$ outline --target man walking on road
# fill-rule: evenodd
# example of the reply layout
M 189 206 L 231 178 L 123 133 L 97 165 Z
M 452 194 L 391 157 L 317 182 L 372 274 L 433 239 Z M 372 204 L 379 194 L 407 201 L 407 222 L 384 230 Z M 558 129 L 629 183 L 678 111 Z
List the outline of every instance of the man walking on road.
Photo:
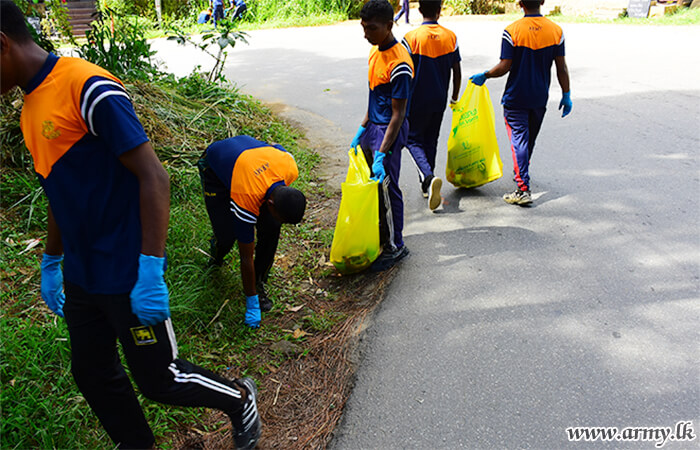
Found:
M 406 49 L 398 43 L 392 32 L 392 22 L 393 9 L 387 0 L 370 0 L 361 10 L 361 21 L 366 39 L 373 45 L 369 58 L 369 102 L 367 112 L 351 145 L 354 149 L 360 145 L 376 179 L 380 182 L 380 233 L 384 248 L 382 253 L 369 269 L 375 271 L 386 270 L 408 255 L 408 249 L 404 244 L 402 236 L 404 213 L 403 197 L 399 185 L 401 151 L 406 143 L 408 132 L 407 108 L 409 103 L 413 73 L 413 63 Z
M 236 446 L 253 449 L 262 431 L 256 405 L 256 385 L 250 378 L 230 381 L 179 358 L 170 316 L 168 290 L 164 280 L 166 239 L 169 214 L 169 178 L 146 137 L 124 85 L 108 71 L 78 58 L 59 57 L 42 49 L 32 39 L 23 15 L 12 0 L 0 0 L 0 90 L 2 94 L 19 85 L 25 93 L 20 125 L 38 177 L 49 201 L 48 230 L 41 268 L 41 294 L 49 309 L 66 320 L 72 352 L 72 372 L 77 386 L 118 448 L 151 448 L 156 443 L 118 353 L 118 339 L 135 381 L 145 397 L 167 404 L 216 408 L 226 413 L 233 424 Z
M 412 56 L 415 70 L 409 117 L 409 131 L 407 147 L 417 167 L 423 195 L 428 198 L 429 209 L 434 210 L 441 204 L 440 190 L 443 181 L 434 175 L 438 140 L 449 88 L 450 74 L 453 80 L 452 103 L 458 101 L 461 84 L 461 70 L 459 49 L 456 36 L 453 32 L 438 24 L 441 8 L 441 1 L 421 0 L 419 10 L 425 19 L 419 28 L 407 32 L 402 42 Z
M 487 71 L 470 77 L 471 81 L 480 86 L 489 78 L 496 78 L 509 73 L 502 101 L 507 132 L 510 139 L 517 190 L 502 197 L 509 204 L 526 205 L 532 203 L 530 184 L 529 165 L 536 139 L 541 127 L 546 110 L 550 82 L 552 61 L 556 66 L 557 78 L 562 90 L 562 98 L 559 105 L 563 118 L 571 112 L 572 104 L 570 96 L 569 75 L 565 59 L 564 36 L 560 27 L 540 14 L 540 7 L 545 0 L 519 1 L 525 16 L 507 27 L 503 33 L 500 63 Z

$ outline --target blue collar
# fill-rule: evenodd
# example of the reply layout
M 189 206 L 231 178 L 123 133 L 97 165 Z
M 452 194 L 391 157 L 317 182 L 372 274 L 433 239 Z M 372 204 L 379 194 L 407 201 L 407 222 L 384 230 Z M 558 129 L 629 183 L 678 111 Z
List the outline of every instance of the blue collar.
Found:
M 542 14 L 527 14 L 523 17 L 543 17 Z
M 378 46 L 378 50 L 380 51 L 384 51 L 387 50 L 392 47 L 397 43 L 397 40 L 394 38 L 391 42 L 384 47 L 380 46 Z
M 422 22 L 422 25 L 432 25 L 432 24 L 436 25 L 439 23 L 436 21 L 426 21 Z
M 24 89 L 25 94 L 29 94 L 40 85 L 53 69 L 59 58 L 59 57 L 52 53 L 49 54 L 41 68 L 30 80 L 27 85 Z

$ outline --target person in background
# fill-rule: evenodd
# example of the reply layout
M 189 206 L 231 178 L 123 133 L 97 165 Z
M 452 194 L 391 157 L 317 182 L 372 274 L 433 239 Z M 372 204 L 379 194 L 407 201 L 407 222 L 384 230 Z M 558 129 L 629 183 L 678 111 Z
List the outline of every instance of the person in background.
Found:
M 206 10 L 201 11 L 198 17 L 197 22 L 199 24 L 204 24 L 210 21 L 212 14 L 212 10 L 213 9 L 209 8 Z
M 210 8 L 213 12 L 212 19 L 213 26 L 217 26 L 218 21 L 224 18 L 224 13 L 223 0 L 210 0 Z
M 570 81 L 565 56 L 564 35 L 561 27 L 541 15 L 540 6 L 544 4 L 544 0 L 520 1 L 519 4 L 524 11 L 524 17 L 511 24 L 503 32 L 500 62 L 489 70 L 469 77 L 473 83 L 480 86 L 489 78 L 494 78 L 509 74 L 501 102 L 503 106 L 506 127 L 510 140 L 513 157 L 516 190 L 503 196 L 504 201 L 510 204 L 527 205 L 532 203 L 529 168 L 537 136 L 539 132 L 545 115 L 551 78 L 551 66 L 554 61 L 558 81 L 562 91 L 562 96 L 559 106 L 563 118 L 572 111 L 572 103 L 570 95 Z
M 370 92 L 367 111 L 351 144 L 355 149 L 360 145 L 376 179 L 380 182 L 380 238 L 383 244 L 383 252 L 369 269 L 373 271 L 387 270 L 409 254 L 408 249 L 404 243 L 402 234 L 404 217 L 404 209 L 402 193 L 399 186 L 399 179 L 401 163 L 401 150 L 405 146 L 408 133 L 407 109 L 410 101 L 413 73 L 413 62 L 408 52 L 395 38 L 392 32 L 393 22 L 393 9 L 387 0 L 371 0 L 363 6 L 360 15 L 365 37 L 373 46 L 370 51 L 368 76 Z
M 170 312 L 168 290 L 163 276 L 166 268 L 165 247 L 169 216 L 169 177 L 148 140 L 124 85 L 109 72 L 86 61 L 47 53 L 33 41 L 24 17 L 12 0 L 0 0 L 0 94 L 19 86 L 25 93 L 20 125 L 38 177 L 49 201 L 46 242 L 41 265 L 41 297 L 52 312 L 65 318 L 71 345 L 71 369 L 75 382 L 117 448 L 154 448 L 155 440 L 121 360 L 117 345 L 119 341 L 133 378 L 144 397 L 163 403 L 181 406 L 217 408 L 227 414 L 233 426 L 235 444 L 239 448 L 254 448 L 262 429 L 256 405 L 257 388 L 251 378 L 229 380 L 179 358 Z
M 255 329 L 260 326 L 262 312 L 270 311 L 274 303 L 267 295 L 265 287 L 277 248 L 282 223 L 298 224 L 302 219 L 307 205 L 303 192 L 288 186 L 298 178 L 298 169 L 293 155 L 278 145 L 270 145 L 248 136 L 238 136 L 215 142 L 206 149 L 198 164 L 204 193 L 205 204 L 212 226 L 214 236 L 210 242 L 211 265 L 221 266 L 226 255 L 238 241 L 241 275 L 246 301 L 245 324 Z
M 417 167 L 423 195 L 428 198 L 429 209 L 434 210 L 441 204 L 440 192 L 442 180 L 434 174 L 438 140 L 449 89 L 450 76 L 452 76 L 452 104 L 458 100 L 461 83 L 460 54 L 456 36 L 453 32 L 438 24 L 441 8 L 441 1 L 429 0 L 420 0 L 419 10 L 425 19 L 421 26 L 406 33 L 402 42 L 412 56 L 415 70 L 409 117 L 409 130 L 407 147 Z
M 405 14 L 405 23 L 409 25 L 409 20 L 410 4 L 409 0 L 400 0 L 401 2 L 401 6 L 399 11 L 394 18 L 393 20 L 398 26 L 398 21 L 401 17 L 401 16 Z
M 247 6 L 244 0 L 230 0 L 230 7 L 228 11 L 233 10 L 232 17 L 231 15 L 231 20 L 241 20 L 243 15 L 247 10 Z

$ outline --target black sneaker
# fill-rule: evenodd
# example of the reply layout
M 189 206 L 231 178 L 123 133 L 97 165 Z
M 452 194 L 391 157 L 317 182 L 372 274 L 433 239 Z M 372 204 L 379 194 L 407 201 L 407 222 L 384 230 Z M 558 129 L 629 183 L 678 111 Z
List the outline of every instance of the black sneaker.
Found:
M 234 441 L 237 449 L 242 450 L 254 449 L 260 437 L 262 428 L 260 417 L 258 413 L 256 400 L 257 394 L 257 390 L 255 382 L 250 378 L 243 378 L 235 381 L 238 387 L 244 389 L 247 395 L 244 405 L 237 413 L 230 415 L 233 431 Z
M 256 290 L 258 294 L 259 300 L 259 307 L 262 312 L 268 312 L 272 309 L 273 305 L 273 301 L 268 296 L 265 288 L 263 284 L 256 285 Z
M 429 189 L 431 182 L 434 177 L 433 176 L 429 176 L 424 179 L 421 183 L 421 190 L 424 198 L 428 198 L 429 196 Z
M 385 249 L 382 253 L 377 260 L 374 261 L 370 267 L 370 271 L 374 272 L 378 272 L 386 270 L 394 266 L 398 262 L 409 254 L 409 249 L 405 245 L 399 249 L 393 251 L 391 250 Z

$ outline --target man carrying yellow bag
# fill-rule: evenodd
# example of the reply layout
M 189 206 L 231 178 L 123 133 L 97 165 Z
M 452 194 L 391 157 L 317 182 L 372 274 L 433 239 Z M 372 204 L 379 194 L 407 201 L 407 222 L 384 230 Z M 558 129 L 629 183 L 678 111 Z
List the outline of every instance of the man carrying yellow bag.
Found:
M 530 188 L 529 163 L 534 148 L 535 140 L 542 124 L 547 104 L 552 62 L 556 64 L 557 78 L 562 90 L 562 98 L 558 107 L 563 110 L 562 117 L 568 115 L 573 107 L 570 96 L 569 75 L 565 59 L 564 36 L 560 27 L 540 14 L 540 7 L 545 0 L 519 1 L 525 16 L 507 27 L 503 33 L 500 62 L 488 71 L 474 75 L 469 80 L 481 87 L 487 78 L 495 78 L 510 72 L 502 99 L 507 130 L 510 138 L 514 164 L 515 180 L 517 184 L 517 190 L 502 197 L 509 204 L 526 205 L 532 203 Z

